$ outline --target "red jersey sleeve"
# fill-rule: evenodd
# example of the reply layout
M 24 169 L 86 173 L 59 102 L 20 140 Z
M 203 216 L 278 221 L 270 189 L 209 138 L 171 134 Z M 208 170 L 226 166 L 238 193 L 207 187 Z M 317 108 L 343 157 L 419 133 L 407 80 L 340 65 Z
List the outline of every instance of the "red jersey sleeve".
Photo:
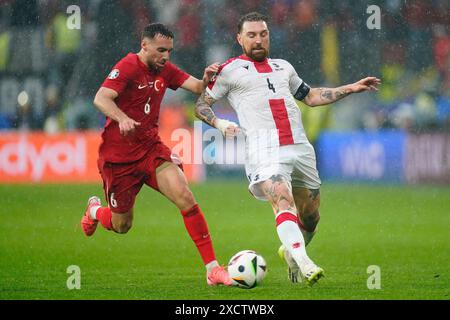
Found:
M 167 73 L 167 79 L 169 83 L 168 87 L 173 90 L 175 90 L 179 88 L 190 76 L 189 74 L 185 72 L 180 69 L 175 65 L 169 62 L 166 63 Z
M 115 65 L 111 71 L 108 76 L 104 81 L 101 86 L 115 90 L 119 95 L 124 91 L 130 81 L 133 80 L 133 76 L 135 72 L 133 65 L 125 61 L 121 60 Z

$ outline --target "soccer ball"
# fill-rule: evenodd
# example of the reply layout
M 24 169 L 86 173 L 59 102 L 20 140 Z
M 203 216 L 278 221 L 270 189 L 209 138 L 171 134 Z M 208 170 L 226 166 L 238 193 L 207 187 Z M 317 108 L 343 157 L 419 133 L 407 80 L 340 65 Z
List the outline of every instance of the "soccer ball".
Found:
M 267 268 L 266 263 L 263 257 L 252 250 L 244 250 L 235 254 L 230 260 L 228 266 L 228 272 L 234 286 L 249 289 L 254 287 L 258 284 L 261 283 L 265 276 Z

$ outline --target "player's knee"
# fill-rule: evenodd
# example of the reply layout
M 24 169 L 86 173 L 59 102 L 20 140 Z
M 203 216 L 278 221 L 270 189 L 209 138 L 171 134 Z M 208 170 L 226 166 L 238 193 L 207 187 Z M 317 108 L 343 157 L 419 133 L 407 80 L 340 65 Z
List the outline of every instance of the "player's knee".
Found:
M 177 198 L 177 203 L 180 208 L 192 207 L 195 203 L 195 199 L 193 194 L 187 185 L 185 186 L 184 186 L 180 189 L 179 194 Z
M 286 186 L 277 186 L 279 187 L 273 189 L 274 193 L 271 199 L 272 205 L 278 208 L 278 210 L 290 210 L 292 211 L 295 206 L 295 202 L 290 189 Z
M 128 232 L 131 228 L 132 226 L 132 222 L 128 220 L 126 220 L 118 222 L 113 226 L 115 231 L 120 234 L 124 234 Z

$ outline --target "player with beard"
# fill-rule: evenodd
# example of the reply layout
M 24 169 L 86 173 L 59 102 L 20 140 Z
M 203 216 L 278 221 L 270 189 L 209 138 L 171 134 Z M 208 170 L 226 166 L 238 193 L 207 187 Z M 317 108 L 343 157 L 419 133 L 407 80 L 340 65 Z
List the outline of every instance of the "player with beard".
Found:
M 199 119 L 218 129 L 227 137 L 232 137 L 242 131 L 246 138 L 246 172 L 249 182 L 249 190 L 256 199 L 270 201 L 275 215 L 277 233 L 282 244 L 278 252 L 288 265 L 288 277 L 293 282 L 299 282 L 303 277 L 308 284 L 313 284 L 324 275 L 323 269 L 316 265 L 308 256 L 305 248 L 316 232 L 319 220 L 320 188 L 321 183 L 316 166 L 315 152 L 307 138 L 302 124 L 300 111 L 294 99 L 300 100 L 311 107 L 333 103 L 353 93 L 376 90 L 380 80 L 375 77 L 368 77 L 354 83 L 335 88 L 312 88 L 300 78 L 291 64 L 285 60 L 269 58 L 270 40 L 266 16 L 253 12 L 242 17 L 239 21 L 237 39 L 244 53 L 227 61 L 221 65 L 216 75 L 196 103 L 196 114 Z M 240 126 L 227 120 L 217 118 L 211 107 L 215 102 L 225 96 L 238 115 Z
M 161 102 L 167 88 L 174 90 L 181 87 L 194 93 L 200 94 L 219 67 L 215 64 L 206 68 L 202 80 L 197 79 L 181 70 L 169 61 L 173 46 L 173 34 L 164 24 L 154 23 L 147 26 L 143 31 L 140 51 L 136 54 L 131 52 L 114 66 L 95 96 L 94 104 L 107 118 L 99 151 L 98 165 L 108 206 L 102 206 L 99 198 L 95 196 L 89 198 L 87 208 L 81 220 L 82 229 L 86 236 L 92 236 L 96 230 L 98 222 L 106 229 L 122 234 L 127 233 L 132 225 L 135 198 L 144 184 L 159 192 L 176 205 L 180 211 L 187 231 L 195 244 L 206 268 L 206 277 L 208 285 L 231 284 L 227 271 L 217 262 L 207 224 L 202 212 L 189 188 L 179 160 L 161 140 L 158 134 L 158 121 Z

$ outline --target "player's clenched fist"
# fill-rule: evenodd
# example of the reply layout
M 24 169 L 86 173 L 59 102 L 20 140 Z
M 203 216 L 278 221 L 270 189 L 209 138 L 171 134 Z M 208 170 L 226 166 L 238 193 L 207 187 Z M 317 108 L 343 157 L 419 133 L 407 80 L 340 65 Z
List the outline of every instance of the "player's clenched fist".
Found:
M 214 123 L 216 128 L 220 130 L 222 132 L 223 136 L 229 138 L 237 136 L 239 132 L 239 126 L 235 123 L 234 122 L 223 119 L 216 119 Z
M 217 72 L 218 72 L 219 68 L 220 65 L 218 63 L 214 63 L 212 64 L 206 68 L 205 69 L 203 77 L 203 81 L 206 86 L 212 79 Z
M 128 117 L 127 117 L 120 121 L 119 120 L 119 125 L 120 133 L 125 136 L 134 131 L 136 126 L 140 126 L 142 124 Z

